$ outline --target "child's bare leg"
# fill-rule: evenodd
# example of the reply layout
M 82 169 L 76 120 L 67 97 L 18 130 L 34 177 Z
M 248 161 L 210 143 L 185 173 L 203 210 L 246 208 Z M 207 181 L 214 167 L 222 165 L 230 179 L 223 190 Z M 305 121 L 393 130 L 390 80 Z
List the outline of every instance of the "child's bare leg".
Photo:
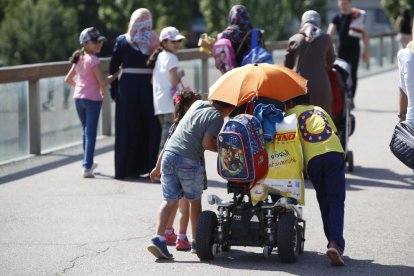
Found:
M 158 214 L 158 218 L 156 232 L 157 230 L 157 235 L 162 236 L 164 236 L 165 231 L 171 212 L 176 204 L 177 204 L 177 200 L 172 200 L 166 201 L 168 200 L 163 200 L 160 206 Z
M 201 202 L 201 198 L 200 198 L 190 202 L 190 215 L 192 230 L 192 239 L 195 239 L 196 237 L 196 232 L 198 219 L 200 214 L 201 214 L 202 208 Z
M 171 211 L 166 227 L 166 229 L 173 228 L 173 226 L 176 215 L 179 204 L 179 202 L 182 202 L 180 201 L 182 200 L 178 201 L 177 200 L 174 206 Z
M 189 220 L 190 208 L 190 204 L 188 200 L 184 198 L 183 198 L 179 200 L 179 224 L 178 233 L 183 234 L 185 234 L 187 231 Z

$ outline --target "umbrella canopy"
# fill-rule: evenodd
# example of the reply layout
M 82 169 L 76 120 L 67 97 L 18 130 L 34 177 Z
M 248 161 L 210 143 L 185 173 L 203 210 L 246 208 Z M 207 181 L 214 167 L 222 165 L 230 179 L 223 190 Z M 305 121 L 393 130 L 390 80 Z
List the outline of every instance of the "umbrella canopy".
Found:
M 307 90 L 306 86 L 307 80 L 302 77 L 298 74 L 290 69 L 283 66 L 274 64 L 261 63 L 259 64 L 250 64 L 230 70 L 220 77 L 209 89 L 209 100 L 217 100 L 239 106 L 247 102 L 255 96 L 271 98 L 283 102 L 297 96 L 306 94 Z

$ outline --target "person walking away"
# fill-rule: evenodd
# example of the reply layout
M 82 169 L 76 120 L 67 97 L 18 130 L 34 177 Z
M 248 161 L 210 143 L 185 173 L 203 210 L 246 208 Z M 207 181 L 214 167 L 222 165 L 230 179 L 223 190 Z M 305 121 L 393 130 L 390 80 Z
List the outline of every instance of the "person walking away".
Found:
M 316 11 L 308 10 L 302 16 L 301 27 L 298 33 L 290 37 L 285 55 L 284 66 L 292 69 L 308 80 L 307 85 L 310 104 L 322 107 L 327 112 L 332 115 L 333 98 L 329 79 L 328 75 L 328 71 L 332 66 L 335 60 L 335 52 L 329 35 L 325 33 L 320 29 L 321 23 L 321 17 Z
M 178 125 L 168 142 L 164 151 L 161 163 L 161 184 L 163 196 L 163 200 L 160 206 L 157 222 L 156 233 L 147 247 L 148 251 L 153 254 L 156 258 L 165 258 L 169 259 L 174 256 L 168 252 L 164 235 L 166 226 L 172 210 L 176 203 L 182 196 L 190 201 L 190 214 L 192 233 L 192 238 L 196 237 L 196 229 L 198 218 L 201 212 L 201 197 L 204 184 L 204 168 L 200 161 L 204 154 L 204 150 L 209 150 L 217 152 L 217 136 L 224 122 L 224 118 L 228 116 L 234 108 L 234 106 L 220 101 L 200 101 L 195 102 L 186 113 Z M 194 239 L 192 243 L 192 252 L 196 252 L 196 242 Z
M 357 85 L 357 76 L 360 54 L 360 39 L 362 39 L 364 46 L 362 56 L 364 62 L 368 63 L 369 59 L 369 52 L 368 35 L 364 27 L 365 11 L 351 7 L 352 0 L 337 0 L 340 12 L 335 15 L 328 27 L 327 33 L 332 37 L 336 32 L 339 37 L 339 43 L 337 51 L 338 57 L 348 62 L 351 66 L 351 76 L 352 80 L 351 95 L 351 109 L 355 108 L 354 101 Z
M 307 104 L 308 100 L 308 95 L 302 95 L 286 102 L 286 106 L 287 110 L 286 115 L 296 114 L 300 131 L 300 139 L 308 175 L 315 189 L 323 223 L 324 232 L 328 242 L 326 253 L 330 260 L 332 266 L 344 266 L 344 261 L 342 257 L 345 246 L 345 241 L 343 236 L 344 222 L 345 180 L 345 170 L 344 151 L 336 132 L 336 128 L 331 118 L 328 113 L 319 107 Z
M 185 38 L 175 27 L 165 27 L 160 34 L 161 45 L 151 56 L 147 63 L 148 67 L 154 68 L 152 81 L 153 89 L 153 100 L 155 115 L 158 116 L 162 129 L 160 145 L 160 151 L 162 150 L 169 133 L 170 128 L 173 123 L 174 117 L 174 107 L 173 98 L 178 89 L 178 87 L 184 74 L 182 70 L 179 70 L 179 62 L 177 56 L 174 54 L 180 46 L 181 41 Z
M 398 40 L 400 41 L 400 45 L 401 49 L 406 48 L 407 44 L 411 41 L 412 35 L 412 18 L 410 14 L 410 9 L 404 9 L 402 13 L 397 17 L 395 24 L 396 29 L 398 32 Z
M 186 251 L 191 250 L 191 245 L 187 237 L 187 230 L 189 219 L 189 201 L 182 197 L 172 209 L 170 217 L 169 217 L 164 235 L 167 245 L 176 245 L 176 249 L 180 251 Z M 201 99 L 201 95 L 190 90 L 184 90 L 175 94 L 175 105 L 174 122 L 169 131 L 169 135 L 159 156 L 157 162 L 156 167 L 151 171 L 150 176 L 151 181 L 155 182 L 155 181 L 159 180 L 161 173 L 161 161 L 166 144 L 186 112 L 195 101 Z M 173 226 L 177 210 L 179 210 L 179 221 L 178 236 L 175 234 Z M 205 167 L 204 157 L 202 160 L 202 165 L 204 168 L 204 189 L 207 189 L 207 179 Z
M 243 5 L 238 4 L 231 7 L 228 16 L 228 24 L 225 30 L 222 31 L 217 37 L 225 38 L 230 40 L 234 51 L 235 61 L 235 66 L 240 67 L 242 63 L 243 58 L 250 50 L 252 36 L 251 32 L 254 27 L 249 10 Z M 271 104 L 280 109 L 284 109 L 283 103 L 270 98 L 261 97 L 258 99 L 258 103 Z M 236 108 L 230 116 L 231 118 L 239 114 L 245 113 L 246 109 L 246 104 Z M 262 29 L 259 33 L 258 45 L 264 45 L 264 32 Z
M 152 87 L 151 80 L 153 71 L 145 65 L 151 53 L 159 46 L 159 38 L 152 30 L 152 16 L 149 10 L 141 8 L 134 11 L 131 16 L 127 33 L 118 36 L 113 49 L 109 67 L 110 74 L 116 72 L 119 67 L 123 68 L 121 77 L 110 85 L 111 96 L 115 102 L 115 146 L 114 150 L 115 158 L 115 179 L 147 177 L 156 163 L 161 135 L 161 128 L 159 120 L 154 114 Z
M 75 104 L 78 115 L 82 125 L 83 135 L 83 166 L 82 175 L 85 179 L 94 177 L 94 169 L 98 166 L 94 161 L 94 155 L 96 140 L 98 123 L 104 92 L 106 85 L 115 79 L 119 75 L 119 70 L 114 72 L 116 74 L 109 76 L 106 81 L 100 67 L 100 60 L 96 55 L 100 52 L 103 44 L 106 38 L 100 34 L 96 28 L 91 27 L 83 30 L 80 35 L 79 41 L 82 46 L 80 50 L 75 51 L 70 60 L 72 65 L 65 78 L 65 82 L 75 87 L 74 96 Z

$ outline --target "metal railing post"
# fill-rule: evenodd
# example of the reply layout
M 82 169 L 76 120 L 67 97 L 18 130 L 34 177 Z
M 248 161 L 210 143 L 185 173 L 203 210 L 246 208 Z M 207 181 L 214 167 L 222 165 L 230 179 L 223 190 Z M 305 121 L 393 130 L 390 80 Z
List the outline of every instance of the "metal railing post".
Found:
M 41 154 L 41 127 L 40 104 L 40 98 L 39 79 L 35 80 L 30 80 L 29 83 L 28 100 L 29 98 L 29 153 L 39 155 Z
M 112 134 L 112 127 L 111 108 L 111 103 L 112 101 L 108 89 L 106 89 L 104 98 L 102 104 L 102 116 L 101 120 L 102 124 L 102 135 L 111 136 Z
M 381 68 L 383 65 L 383 57 L 384 51 L 383 47 L 384 48 L 383 38 L 382 35 L 379 39 L 379 55 L 378 59 L 379 59 L 378 63 Z
M 202 92 L 203 94 L 207 94 L 208 95 L 209 84 L 208 75 L 208 58 L 207 56 L 203 56 L 201 60 L 201 66 Z

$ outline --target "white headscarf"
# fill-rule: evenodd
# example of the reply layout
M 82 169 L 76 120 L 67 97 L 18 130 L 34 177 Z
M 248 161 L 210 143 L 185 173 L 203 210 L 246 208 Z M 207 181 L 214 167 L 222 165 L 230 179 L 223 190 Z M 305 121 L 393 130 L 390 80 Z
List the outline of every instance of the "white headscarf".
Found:
M 141 8 L 134 11 L 131 15 L 127 33 L 126 32 L 126 37 L 129 43 L 135 48 L 141 51 L 143 54 L 150 55 L 153 42 L 157 39 L 156 35 L 152 32 L 152 16 L 149 10 L 144 8 Z

